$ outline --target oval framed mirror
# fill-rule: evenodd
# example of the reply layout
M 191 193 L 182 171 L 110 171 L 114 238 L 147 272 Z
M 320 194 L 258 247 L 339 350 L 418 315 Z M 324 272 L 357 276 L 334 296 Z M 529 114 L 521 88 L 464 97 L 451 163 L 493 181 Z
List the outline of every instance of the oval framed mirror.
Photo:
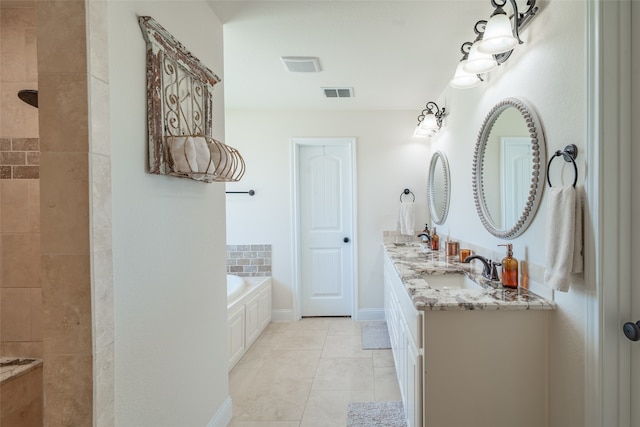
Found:
M 543 131 L 534 110 L 523 101 L 516 98 L 506 98 L 494 106 L 486 116 L 479 133 L 474 153 L 472 180 L 475 206 L 483 226 L 494 236 L 505 239 L 515 238 L 525 231 L 535 216 L 542 194 L 544 184 L 541 180 L 542 169 L 546 163 L 546 152 Z
M 443 224 L 447 217 L 449 207 L 450 195 L 450 187 L 451 189 L 449 166 L 448 161 L 444 153 L 440 151 L 435 151 L 432 156 L 429 169 L 427 188 L 428 203 L 432 221 L 439 225 Z

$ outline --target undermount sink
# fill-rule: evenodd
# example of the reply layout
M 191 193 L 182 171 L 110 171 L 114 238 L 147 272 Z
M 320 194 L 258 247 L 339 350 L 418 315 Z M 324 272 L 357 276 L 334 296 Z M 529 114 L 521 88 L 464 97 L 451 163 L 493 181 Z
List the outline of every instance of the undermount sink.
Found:
M 464 274 L 445 274 L 443 275 L 424 275 L 423 277 L 430 288 L 435 289 L 443 290 L 466 289 L 472 289 L 481 290 L 484 288 L 469 278 Z

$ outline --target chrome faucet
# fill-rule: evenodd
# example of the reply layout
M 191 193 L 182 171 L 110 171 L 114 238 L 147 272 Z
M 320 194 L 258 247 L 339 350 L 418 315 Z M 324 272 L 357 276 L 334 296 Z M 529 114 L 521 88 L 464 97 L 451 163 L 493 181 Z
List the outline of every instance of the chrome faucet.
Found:
M 473 260 L 476 259 L 482 262 L 483 268 L 482 276 L 487 279 L 494 281 L 499 281 L 498 271 L 497 273 L 497 267 L 502 265 L 500 263 L 494 262 L 482 256 L 478 255 L 470 256 L 463 260 L 464 263 L 469 263 Z

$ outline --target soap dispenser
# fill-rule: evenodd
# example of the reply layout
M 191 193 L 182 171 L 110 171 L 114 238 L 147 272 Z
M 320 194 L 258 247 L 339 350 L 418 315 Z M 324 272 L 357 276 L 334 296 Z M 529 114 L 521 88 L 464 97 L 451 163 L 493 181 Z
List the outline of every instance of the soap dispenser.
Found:
M 439 236 L 438 236 L 436 231 L 436 227 L 434 227 L 432 236 L 431 237 L 431 250 L 438 251 L 439 249 Z
M 502 261 L 502 271 L 501 280 L 503 287 L 514 288 L 514 289 L 518 287 L 518 260 L 513 257 L 512 244 L 501 244 L 500 246 L 507 246 L 507 255 Z

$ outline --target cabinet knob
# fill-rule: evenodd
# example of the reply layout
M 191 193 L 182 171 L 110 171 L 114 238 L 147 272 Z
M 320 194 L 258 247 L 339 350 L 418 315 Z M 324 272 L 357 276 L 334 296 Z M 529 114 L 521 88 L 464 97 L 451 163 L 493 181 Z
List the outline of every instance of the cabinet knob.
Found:
M 350 241 L 349 237 L 344 237 L 343 240 L 344 243 L 348 243 Z

